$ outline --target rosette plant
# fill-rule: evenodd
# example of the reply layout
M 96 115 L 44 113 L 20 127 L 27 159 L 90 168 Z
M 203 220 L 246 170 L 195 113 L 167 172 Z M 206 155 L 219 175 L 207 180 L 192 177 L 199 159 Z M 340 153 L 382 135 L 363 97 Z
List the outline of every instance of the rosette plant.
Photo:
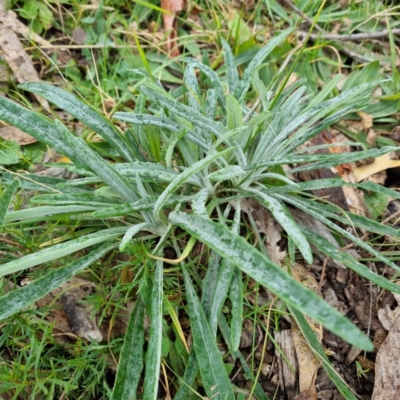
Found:
M 66 257 L 67 265 L 48 268 L 44 274 L 28 285 L 12 291 L 0 297 L 0 318 L 4 319 L 25 309 L 62 283 L 112 252 L 128 252 L 134 242 L 151 243 L 146 263 L 134 273 L 137 284 L 135 302 L 120 357 L 112 399 L 157 399 L 162 350 L 163 327 L 167 321 L 173 321 L 176 336 L 184 341 L 178 314 L 168 306 L 164 289 L 166 271 L 173 270 L 184 286 L 181 308 L 189 316 L 193 345 L 189 347 L 182 374 L 176 381 L 175 399 L 187 398 L 196 376 L 200 377 L 206 396 L 213 399 L 235 399 L 234 388 L 216 343 L 217 334 L 223 339 L 231 355 L 242 364 L 246 377 L 254 382 L 254 394 L 259 400 L 267 398 L 238 350 L 243 320 L 243 279 L 247 275 L 276 295 L 283 303 L 322 362 L 324 368 L 346 398 L 356 398 L 336 373 L 305 316 L 310 317 L 352 345 L 369 351 L 374 348 L 367 335 L 312 291 L 293 278 L 287 270 L 271 261 L 266 252 L 261 233 L 248 233 L 248 222 L 241 208 L 241 200 L 250 198 L 269 211 L 286 234 L 290 257 L 287 264 L 300 257 L 309 265 L 313 260 L 312 248 L 341 263 L 384 289 L 400 294 L 400 287 L 372 271 L 348 253 L 339 251 L 330 241 L 296 222 L 290 211 L 296 208 L 318 220 L 337 235 L 361 248 L 394 269 L 400 268 L 345 227 L 349 226 L 399 238 L 398 231 L 361 216 L 345 211 L 310 196 L 310 190 L 346 185 L 340 178 L 314 180 L 296 183 L 279 168 L 284 165 L 293 166 L 290 172 L 315 169 L 378 156 L 397 149 L 392 147 L 337 154 L 313 154 L 300 148 L 304 143 L 351 112 L 360 110 L 370 103 L 371 92 L 379 83 L 367 83 L 330 98 L 335 81 L 314 97 L 305 96 L 306 88 L 298 82 L 282 90 L 278 79 L 266 86 L 258 74 L 268 54 L 290 33 L 284 32 L 269 41 L 248 65 L 240 77 L 229 45 L 223 41 L 226 74 L 221 77 L 209 67 L 193 59 L 187 59 L 182 90 L 169 93 L 151 76 L 144 73 L 134 112 L 116 112 L 112 121 L 65 90 L 45 83 L 25 83 L 20 88 L 41 96 L 70 114 L 102 138 L 112 150 L 112 157 L 104 157 L 91 144 L 69 130 L 61 121 L 48 118 L 0 96 L 0 119 L 28 133 L 70 159 L 71 163 L 59 165 L 81 175 L 78 179 L 70 180 L 29 175 L 16 177 L 2 173 L 4 189 L 0 201 L 0 222 L 5 233 L 9 226 L 26 231 L 39 222 L 70 218 L 79 222 L 80 234 L 75 238 L 60 238 L 58 243 L 0 265 L 0 276 L 6 276 Z M 36 192 L 25 209 L 8 211 L 9 205 L 19 187 Z M 249 88 L 259 93 L 261 109 L 256 113 L 247 106 Z M 199 254 L 195 255 L 196 243 L 201 243 L 206 268 L 198 272 Z M 151 317 L 147 347 L 145 343 L 144 314 Z M 357 185 L 372 191 L 389 190 L 370 183 Z M 229 315 L 221 311 L 228 300 L 231 305 Z M 200 72 L 206 84 L 200 85 L 196 72 Z M 143 390 L 138 394 L 139 383 Z

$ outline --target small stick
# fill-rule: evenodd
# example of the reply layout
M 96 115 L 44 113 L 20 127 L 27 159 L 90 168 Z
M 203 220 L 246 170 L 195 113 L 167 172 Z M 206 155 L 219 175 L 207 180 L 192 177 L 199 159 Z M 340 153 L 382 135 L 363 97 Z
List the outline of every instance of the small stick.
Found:
M 372 39 L 376 39 L 389 36 L 389 30 L 385 29 L 385 30 L 367 33 L 347 34 L 335 34 L 325 33 L 311 34 L 310 37 L 313 41 L 319 38 L 329 40 L 352 41 L 358 41 Z M 392 29 L 393 35 L 400 35 L 400 29 Z M 300 31 L 298 33 L 299 36 L 306 37 L 308 34 L 308 32 Z
M 313 20 L 310 18 L 301 10 L 293 4 L 291 0 L 284 0 L 284 4 L 285 3 L 291 8 L 307 22 L 307 24 L 311 26 L 313 24 Z M 324 31 L 318 24 L 315 24 L 315 29 L 321 32 L 325 32 Z M 307 36 L 308 32 L 306 35 Z

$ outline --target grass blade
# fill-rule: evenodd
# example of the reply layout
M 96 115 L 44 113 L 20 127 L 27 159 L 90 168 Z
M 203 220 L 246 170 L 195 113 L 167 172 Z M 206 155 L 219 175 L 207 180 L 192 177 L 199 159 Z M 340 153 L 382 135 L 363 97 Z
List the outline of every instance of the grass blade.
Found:
M 112 396 L 110 400 L 115 400 L 136 399 L 136 392 L 143 367 L 144 324 L 144 302 L 141 296 L 139 296 L 130 317 L 129 322 L 125 336 L 120 358 Z
M 291 33 L 293 29 L 289 29 L 284 31 L 278 36 L 272 38 L 266 46 L 259 51 L 249 64 L 244 72 L 243 77 L 236 89 L 234 94 L 240 103 L 242 102 L 249 87 L 250 87 L 251 77 L 253 72 L 257 66 L 263 62 L 263 61 L 273 49 Z
M 179 226 L 214 250 L 254 279 L 268 288 L 289 304 L 311 317 L 331 331 L 356 347 L 370 351 L 373 347 L 372 343 L 363 332 L 309 289 L 305 287 L 255 249 L 241 237 L 232 233 L 226 226 L 213 222 L 207 218 L 195 215 L 187 215 L 181 212 L 171 212 L 168 217 L 171 223 Z
M 0 197 L 0 226 L 3 225 L 4 221 L 5 221 L 7 212 L 12 199 L 19 185 L 18 181 L 17 180 L 12 182 L 9 186 L 7 186 L 3 193 Z

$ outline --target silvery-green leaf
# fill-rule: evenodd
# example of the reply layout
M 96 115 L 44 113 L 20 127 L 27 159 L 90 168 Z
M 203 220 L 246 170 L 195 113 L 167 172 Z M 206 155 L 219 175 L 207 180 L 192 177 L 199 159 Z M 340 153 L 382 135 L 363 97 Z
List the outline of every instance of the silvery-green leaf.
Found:
M 0 119 L 18 128 L 34 137 L 39 141 L 52 147 L 59 153 L 65 155 L 72 160 L 74 160 L 74 152 L 62 139 L 53 122 L 36 112 L 27 109 L 9 100 L 2 96 L 0 96 Z
M 160 213 L 164 205 L 170 196 L 184 183 L 194 174 L 200 171 L 208 165 L 219 158 L 231 152 L 234 148 L 229 148 L 222 151 L 211 154 L 197 162 L 188 168 L 184 171 L 172 181 L 160 196 L 155 205 L 153 214 L 157 217 Z
M 139 126 L 144 125 L 158 126 L 158 127 L 166 129 L 172 132 L 175 132 L 183 129 L 187 129 L 187 133 L 186 138 L 199 146 L 205 150 L 208 150 L 210 146 L 205 142 L 203 138 L 198 136 L 194 131 L 183 125 L 175 122 L 165 117 L 163 117 L 145 114 L 138 114 L 122 112 L 118 112 L 114 114 L 113 118 L 119 120 L 134 124 Z
M 88 213 L 91 211 L 98 210 L 98 206 L 78 205 L 69 205 L 67 206 L 42 206 L 19 210 L 10 212 L 6 215 L 5 222 L 17 221 L 18 220 L 22 221 L 31 220 L 29 219 L 35 220 L 49 216 L 60 214 L 83 213 L 85 212 Z
M 115 248 L 116 244 L 108 246 L 102 246 L 99 248 L 65 266 L 60 267 L 37 279 L 31 283 L 19 289 L 8 292 L 7 294 L 0 298 L 0 320 L 12 315 L 22 310 L 61 285 L 61 284 L 70 279 L 79 272 L 86 268 L 102 257 L 108 252 Z M 0 272 L 2 267 L 0 266 Z
M 206 189 L 201 189 L 196 195 L 193 199 L 191 203 L 191 206 L 194 213 L 200 215 L 207 215 L 205 204 L 207 202 L 208 196 L 208 190 Z
M 143 367 L 144 326 L 144 303 L 142 297 L 139 296 L 131 313 L 127 329 L 125 335 L 120 357 L 111 400 L 115 400 L 136 399 L 136 391 L 140 380 Z
M 273 197 L 259 191 L 252 190 L 252 193 L 254 193 L 258 201 L 270 211 L 273 215 L 277 221 L 283 228 L 297 246 L 299 249 L 305 260 L 308 264 L 312 264 L 313 257 L 311 249 L 307 240 L 301 231 L 301 230 L 283 203 L 279 201 Z
M 188 272 L 184 266 L 182 269 L 184 278 L 188 304 L 188 311 L 192 327 L 193 345 L 197 357 L 197 361 L 202 379 L 203 386 L 209 398 L 221 400 L 226 399 L 234 399 L 234 396 L 231 384 L 223 363 L 222 357 L 211 331 L 203 309 L 195 291 Z
M 69 113 L 92 129 L 106 140 L 119 151 L 119 152 L 127 161 L 134 161 L 135 158 L 124 141 L 121 134 L 115 126 L 106 118 L 101 114 L 90 107 L 90 106 L 79 100 L 72 94 L 64 90 L 59 87 L 40 82 L 30 82 L 19 85 L 20 88 L 40 95 Z
M 240 166 L 232 165 L 227 167 L 226 167 L 213 172 L 209 174 L 206 178 L 210 179 L 212 181 L 223 181 L 241 177 L 245 175 L 246 173 Z
M 218 124 L 212 120 L 211 120 L 187 106 L 178 102 L 175 100 L 163 95 L 154 92 L 150 89 L 145 87 L 141 87 L 141 91 L 149 98 L 157 103 L 161 106 L 167 109 L 173 113 L 191 122 L 200 128 L 209 130 L 218 137 L 224 133 L 224 127 L 220 124 Z
M 124 200 L 131 201 L 137 200 L 138 197 L 134 189 L 127 180 L 116 171 L 110 163 L 108 163 L 94 151 L 90 148 L 82 138 L 76 137 L 59 121 L 56 119 L 55 123 L 60 135 L 67 144 L 73 149 L 76 156 L 79 160 L 81 164 L 88 166 L 99 177 L 119 194 Z
M 119 248 L 119 249 L 122 253 L 131 240 L 133 236 L 134 236 L 138 233 L 143 230 L 147 230 L 146 228 L 150 228 L 150 224 L 146 222 L 143 223 L 135 224 L 128 229 L 124 235 L 121 241 Z
M 159 377 L 161 358 L 162 332 L 163 308 L 163 264 L 161 261 L 157 261 L 154 277 L 153 287 L 151 297 L 151 310 L 147 310 L 150 314 L 150 325 L 148 349 L 146 356 L 146 363 L 143 394 L 143 400 L 157 400 Z
M 100 230 L 94 233 L 63 243 L 55 245 L 6 263 L 1 265 L 0 266 L 0 277 L 6 275 L 29 268 L 33 267 L 40 264 L 57 259 L 76 252 L 80 250 L 115 238 L 124 234 L 128 228 L 126 227 L 119 227 L 117 228 L 112 228 Z
M 313 292 L 298 282 L 257 250 L 243 238 L 231 232 L 226 226 L 212 221 L 206 217 L 175 211 L 169 214 L 169 219 L 172 224 L 179 226 L 214 250 L 251 277 L 268 288 L 289 304 L 311 317 L 331 331 L 356 347 L 370 351 L 373 349 L 373 345 L 366 335 L 347 319 Z
M 223 39 L 221 39 L 221 41 L 224 51 L 224 56 L 227 73 L 229 91 L 233 94 L 237 85 L 239 81 L 239 74 L 234 62 L 234 58 L 232 50 L 228 43 Z

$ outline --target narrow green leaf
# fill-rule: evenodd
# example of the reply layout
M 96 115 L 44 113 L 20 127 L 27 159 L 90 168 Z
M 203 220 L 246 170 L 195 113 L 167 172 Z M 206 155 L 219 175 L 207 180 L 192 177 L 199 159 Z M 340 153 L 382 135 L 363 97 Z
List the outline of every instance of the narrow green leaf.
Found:
M 186 182 L 189 177 L 198 172 L 217 159 L 231 152 L 234 148 L 229 148 L 222 151 L 211 154 L 192 165 L 175 178 L 168 186 L 160 196 L 157 201 L 154 207 L 153 215 L 157 218 L 169 197 L 184 183 Z
M 91 216 L 95 218 L 112 218 L 129 214 L 136 212 L 146 211 L 153 210 L 158 197 L 153 196 L 149 196 L 132 203 L 122 204 L 117 206 L 107 207 L 100 210 L 93 212 Z M 174 205 L 180 202 L 184 203 L 192 200 L 194 196 L 172 196 L 164 203 L 165 207 L 169 207 Z
M 15 272 L 36 266 L 36 265 L 57 259 L 69 254 L 74 253 L 80 250 L 109 240 L 115 238 L 124 234 L 128 228 L 126 227 L 119 227 L 117 228 L 113 228 L 101 230 L 95 233 L 91 234 L 56 245 L 25 256 L 19 259 L 11 261 L 0 266 L 0 277 Z
M 239 350 L 235 350 L 231 342 L 231 338 L 232 334 L 229 328 L 228 324 L 224 315 L 220 314 L 218 322 L 219 324 L 219 328 L 224 338 L 230 352 L 235 359 L 238 359 L 244 372 L 244 376 L 254 384 L 255 386 L 254 394 L 258 400 L 269 400 L 268 396 L 265 393 L 259 382 L 255 378 L 251 370 L 248 365 L 247 361 Z
M 251 190 L 251 192 L 255 194 L 258 201 L 265 207 L 272 212 L 275 218 L 297 246 L 299 249 L 305 260 L 308 264 L 312 264 L 313 257 L 311 249 L 307 240 L 296 223 L 284 204 L 274 198 L 273 197 L 259 191 Z
M 311 317 L 331 331 L 356 347 L 370 351 L 374 348 L 371 341 L 353 324 L 309 289 L 305 287 L 260 253 L 243 238 L 234 234 L 225 226 L 211 221 L 207 218 L 193 214 L 189 215 L 182 212 L 171 212 L 168 217 L 171 223 L 179 226 L 220 254 L 258 282 L 264 285 L 286 302 Z
M 228 95 L 226 99 L 227 109 L 227 131 L 232 130 L 243 126 L 243 113 L 239 103 L 233 95 Z
M 198 368 L 197 357 L 195 352 L 193 348 L 190 351 L 188 361 L 186 366 L 184 376 L 182 380 L 181 378 L 180 386 L 174 398 L 176 400 L 186 400 L 188 397 L 188 393 L 194 382 L 197 374 Z
M 293 196 L 289 195 L 284 195 L 276 194 L 277 197 L 282 198 L 282 200 L 291 204 L 295 206 L 305 212 L 311 215 L 325 224 L 326 226 L 339 233 L 343 236 L 349 239 L 360 247 L 372 254 L 384 263 L 398 271 L 400 271 L 400 267 L 371 246 L 366 242 L 344 229 L 339 226 L 335 223 L 321 214 L 319 210 L 309 206 L 305 204 L 297 198 Z
M 239 81 L 239 76 L 238 71 L 235 65 L 233 53 L 231 48 L 227 42 L 223 39 L 221 39 L 221 41 L 224 51 L 225 65 L 226 63 L 229 92 L 232 94 L 234 93 L 237 85 Z
M 150 125 L 155 126 L 166 129 L 172 132 L 176 132 L 183 129 L 187 129 L 187 133 L 185 137 L 189 140 L 196 144 L 200 147 L 205 150 L 209 150 L 210 146 L 205 142 L 203 138 L 199 137 L 194 131 L 189 129 L 185 126 L 177 123 L 165 117 L 163 117 L 145 114 L 140 114 L 121 112 L 116 112 L 113 117 L 114 119 L 130 123 L 137 125 Z
M 203 215 L 207 216 L 207 213 L 205 205 L 207 201 L 208 197 L 208 190 L 206 189 L 201 189 L 195 196 L 192 201 L 191 203 L 191 207 L 194 213 L 199 215 Z
M 229 289 L 232 281 L 233 273 L 236 267 L 231 264 L 224 259 L 223 258 L 218 272 L 218 276 L 215 288 L 214 296 L 213 296 L 209 319 L 210 328 L 214 337 L 216 336 L 218 318 L 222 310 L 222 308 L 228 296 Z
M 194 72 L 194 64 L 189 64 L 186 68 L 184 74 L 184 79 L 185 85 L 187 89 L 188 103 L 191 108 L 197 112 L 201 113 L 202 111 L 201 93 L 197 78 Z
M 143 400 L 157 400 L 159 377 L 161 358 L 162 332 L 163 308 L 163 263 L 157 260 L 154 278 L 151 300 L 150 321 L 151 319 L 150 327 L 148 348 L 146 356 L 146 365 L 144 381 L 144 385 Z
M 242 102 L 250 85 L 251 79 L 252 74 L 255 68 L 264 61 L 264 60 L 272 50 L 292 32 L 292 28 L 284 31 L 279 35 L 271 39 L 268 44 L 259 51 L 249 64 L 246 69 L 241 80 L 236 89 L 234 94 L 240 103 Z
M 145 222 L 137 224 L 136 224 L 130 227 L 126 232 L 121 241 L 119 248 L 119 249 L 122 253 L 131 240 L 133 236 L 134 236 L 142 230 L 147 230 L 145 229 L 150 227 L 149 223 Z
M 102 246 L 94 250 L 87 255 L 82 257 L 68 265 L 54 270 L 44 276 L 37 279 L 33 282 L 17 290 L 11 291 L 2 297 L 0 299 L 0 320 L 8 317 L 22 310 L 59 286 L 66 281 L 70 279 L 79 272 L 86 268 L 102 257 L 108 252 L 115 248 L 116 244 L 108 246 Z
M 32 198 L 29 202 L 36 204 L 63 205 L 87 205 L 104 207 L 119 204 L 121 204 L 121 200 L 114 198 L 107 197 L 90 193 L 78 193 L 66 194 L 51 194 L 39 195 Z
M 290 155 L 283 155 L 255 164 L 251 164 L 244 169 L 251 170 L 285 164 L 290 164 L 313 163 L 295 168 L 290 170 L 291 173 L 316 169 L 323 167 L 328 168 L 348 162 L 353 162 L 373 157 L 374 158 L 392 151 L 398 151 L 399 147 L 384 147 L 380 149 L 374 149 L 354 152 L 327 154 L 312 154 Z
M 223 88 L 218 75 L 215 71 L 208 66 L 202 63 L 195 59 L 191 58 L 185 58 L 185 61 L 189 62 L 191 67 L 195 67 L 201 70 L 207 77 L 211 83 L 211 87 L 215 90 L 217 97 L 219 103 L 224 113 L 226 113 L 226 108 L 224 92 Z
M 224 128 L 222 125 L 215 122 L 209 119 L 198 112 L 195 111 L 189 107 L 184 105 L 173 99 L 155 92 L 147 87 L 142 86 L 141 91 L 150 99 L 158 104 L 162 107 L 179 116 L 191 122 L 200 128 L 209 130 L 218 137 L 224 133 Z
M 234 165 L 230 165 L 230 166 L 223 168 L 220 169 L 211 173 L 206 177 L 212 181 L 220 181 L 229 180 L 234 178 L 238 178 L 246 174 L 246 173 L 240 166 Z
M 19 85 L 20 88 L 40 95 L 56 105 L 60 108 L 66 111 L 92 129 L 101 136 L 120 152 L 119 153 L 128 161 L 134 161 L 135 157 L 131 153 L 129 149 L 118 130 L 110 121 L 97 111 L 94 110 L 89 106 L 76 98 L 75 96 L 59 87 L 40 82 L 32 82 Z
M 196 294 L 188 272 L 184 266 L 182 266 L 187 296 L 189 314 L 192 328 L 193 340 L 193 346 L 197 357 L 197 361 L 202 379 L 202 383 L 207 395 L 211 399 L 219 400 L 228 399 L 235 399 L 230 381 L 224 366 L 222 358 L 211 331 L 203 309 Z
M 337 248 L 326 239 L 316 234 L 307 228 L 305 227 L 301 227 L 309 239 L 321 252 L 329 257 L 338 261 L 354 271 L 359 275 L 378 285 L 384 289 L 400 295 L 400 286 L 392 282 L 391 282 L 381 275 L 375 273 L 369 268 L 358 261 L 350 254 Z
M 41 142 L 47 144 L 55 149 L 59 153 L 65 155 L 72 160 L 74 160 L 74 151 L 65 143 L 64 143 L 53 122 L 52 122 L 38 113 L 27 109 L 9 100 L 4 97 L 0 96 L 0 119 L 14 126 L 31 135 Z
M 0 226 L 3 225 L 4 221 L 5 221 L 7 212 L 12 199 L 19 185 L 18 181 L 15 181 L 5 188 L 1 196 L 0 197 Z
M 232 309 L 231 330 L 231 334 L 232 348 L 237 351 L 239 348 L 242 330 L 243 318 L 243 301 L 244 297 L 242 272 L 239 268 L 235 267 L 235 269 L 232 278 L 229 294 L 230 299 L 232 304 Z
M 29 219 L 36 220 L 45 217 L 54 215 L 89 212 L 94 210 L 98 210 L 98 206 L 78 205 L 70 205 L 68 206 L 42 206 L 25 209 L 9 212 L 6 216 L 5 220 L 8 224 L 8 222 L 20 220 L 20 221 L 31 220 Z
M 116 171 L 111 164 L 107 163 L 100 155 L 90 148 L 82 138 L 74 136 L 60 121 L 56 120 L 55 123 L 60 134 L 66 143 L 73 149 L 76 156 L 82 165 L 86 165 L 98 176 L 113 189 L 124 199 L 128 201 L 133 201 L 139 199 L 129 182 Z
M 130 317 L 122 349 L 112 395 L 112 400 L 124 400 L 128 399 L 132 400 L 136 400 L 136 392 L 140 379 L 143 366 L 144 327 L 144 302 L 141 296 L 139 296 L 133 309 Z

